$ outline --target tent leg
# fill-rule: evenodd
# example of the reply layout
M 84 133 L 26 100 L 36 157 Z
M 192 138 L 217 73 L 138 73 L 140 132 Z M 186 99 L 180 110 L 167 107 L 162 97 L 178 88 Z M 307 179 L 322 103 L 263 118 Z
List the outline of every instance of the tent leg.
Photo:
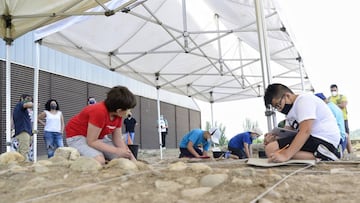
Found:
M 10 151 L 11 141 L 11 111 L 10 113 L 11 105 L 11 72 L 10 53 L 11 44 L 6 44 L 6 152 L 8 152 Z
M 162 143 L 161 128 L 159 124 L 160 118 L 160 106 L 159 91 L 160 91 L 158 87 L 157 90 L 157 115 L 158 119 L 157 120 L 158 131 L 159 141 L 160 153 L 160 157 L 161 161 L 163 159 L 162 150 Z

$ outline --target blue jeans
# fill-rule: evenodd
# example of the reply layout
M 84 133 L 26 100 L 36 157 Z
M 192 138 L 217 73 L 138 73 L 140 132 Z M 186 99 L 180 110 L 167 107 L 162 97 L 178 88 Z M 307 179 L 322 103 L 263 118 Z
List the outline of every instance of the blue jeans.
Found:
M 127 132 L 125 133 L 130 134 L 130 137 L 132 142 L 133 145 L 134 141 L 135 132 Z M 126 139 L 126 144 L 129 144 L 131 143 L 128 143 L 128 139 Z
M 59 147 L 64 147 L 62 133 L 56 132 L 54 132 L 44 131 L 44 138 L 47 150 L 48 156 L 48 158 L 50 158 L 54 156 L 54 154 L 55 150 Z

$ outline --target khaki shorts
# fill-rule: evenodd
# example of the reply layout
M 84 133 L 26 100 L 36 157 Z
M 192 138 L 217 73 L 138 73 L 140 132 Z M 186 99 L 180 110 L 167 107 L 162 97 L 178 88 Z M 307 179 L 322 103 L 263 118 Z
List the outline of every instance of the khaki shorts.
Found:
M 78 150 L 81 156 L 89 157 L 93 158 L 100 155 L 104 156 L 106 160 L 111 160 L 119 157 L 115 154 L 114 154 L 102 151 L 96 149 L 91 147 L 87 144 L 86 137 L 81 135 L 77 135 L 79 136 L 74 136 L 66 139 L 68 146 L 74 148 Z M 112 141 L 111 139 L 106 136 L 106 137 L 102 139 L 103 143 L 112 146 L 116 147 L 115 146 Z

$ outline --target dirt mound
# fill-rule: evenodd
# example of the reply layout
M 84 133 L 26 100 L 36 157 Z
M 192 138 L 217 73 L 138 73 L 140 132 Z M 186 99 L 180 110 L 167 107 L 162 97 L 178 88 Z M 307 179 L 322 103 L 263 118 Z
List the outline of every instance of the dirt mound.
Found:
M 209 159 L 205 160 L 189 159 L 178 159 L 178 149 L 165 149 L 163 153 L 163 159 L 160 159 L 160 154 L 158 150 L 140 150 L 138 154 L 138 160 L 148 166 L 136 171 L 124 171 L 115 167 L 105 167 L 98 172 L 80 172 L 72 170 L 64 165 L 60 166 L 55 164 L 47 166 L 47 170 L 34 170 L 32 163 L 26 163 L 19 165 L 0 165 L 0 184 L 1 202 L 97 202 L 182 202 L 257 202 L 258 199 L 262 202 L 359 202 L 357 185 L 360 181 L 358 174 L 360 162 L 356 160 L 332 162 L 321 162 L 311 167 L 303 165 L 294 165 L 269 168 L 264 168 L 248 166 L 244 160 L 224 159 Z

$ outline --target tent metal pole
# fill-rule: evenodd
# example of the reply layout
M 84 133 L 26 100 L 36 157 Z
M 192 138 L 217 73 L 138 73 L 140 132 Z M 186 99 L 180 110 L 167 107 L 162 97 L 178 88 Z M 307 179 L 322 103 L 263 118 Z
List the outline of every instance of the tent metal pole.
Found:
M 267 40 L 267 32 L 265 19 L 264 15 L 263 10 L 262 0 L 254 0 L 255 2 L 256 21 L 258 32 L 259 49 L 260 53 L 262 71 L 263 79 L 263 84 L 264 90 L 271 82 L 270 56 L 269 51 Z M 274 121 L 271 120 L 271 116 L 275 116 L 275 114 L 272 110 L 270 106 L 266 107 L 265 115 L 267 116 L 268 130 L 270 131 L 275 124 Z
M 213 93 L 214 92 L 210 91 L 210 98 L 211 112 L 211 126 L 214 126 L 214 122 L 213 109 L 213 105 L 214 101 L 213 97 Z
M 10 113 L 11 105 L 11 70 L 10 53 L 11 45 L 10 43 L 6 43 L 6 152 L 10 152 L 11 140 L 11 111 Z
M 186 0 L 182 0 L 182 9 L 183 25 L 183 30 L 184 44 L 185 52 L 188 52 L 189 46 L 188 47 L 189 43 L 188 45 L 189 39 L 188 41 L 189 35 L 187 31 L 187 20 L 186 9 L 187 11 L 186 6 Z
M 299 60 L 299 70 L 301 78 L 301 88 L 304 93 L 305 91 L 305 87 L 303 73 L 302 62 L 300 58 Z
M 163 159 L 162 150 L 162 138 L 161 133 L 160 118 L 160 102 L 159 93 L 160 89 L 161 88 L 157 87 L 157 115 L 158 119 L 157 120 L 158 131 L 159 141 L 160 153 L 160 157 L 161 161 Z
M 33 121 L 34 119 L 33 126 L 33 154 L 34 162 L 37 162 L 37 145 L 38 125 L 38 121 L 37 123 L 38 117 L 38 107 L 39 101 L 38 103 L 39 81 L 39 77 L 40 57 L 40 45 L 38 40 L 36 43 L 35 41 L 36 49 L 36 66 L 34 70 L 34 93 L 33 102 L 34 100 L 33 107 Z

